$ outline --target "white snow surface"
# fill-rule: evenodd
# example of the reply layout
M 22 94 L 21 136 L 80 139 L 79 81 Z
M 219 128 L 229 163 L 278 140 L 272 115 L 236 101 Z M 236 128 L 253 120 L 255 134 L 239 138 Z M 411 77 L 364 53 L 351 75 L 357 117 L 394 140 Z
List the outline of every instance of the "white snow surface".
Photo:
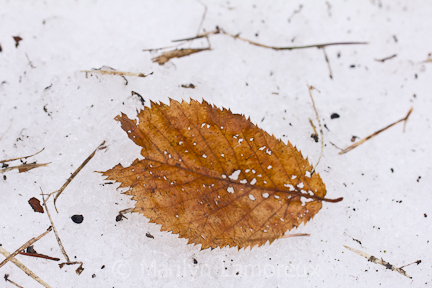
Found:
M 316 48 L 288 51 L 266 49 L 222 35 L 210 36 L 211 50 L 172 60 L 161 67 L 150 60 L 160 53 L 142 50 L 172 45 L 171 40 L 196 36 L 204 8 L 198 1 L 2 1 L 0 5 L 0 160 L 29 155 L 45 148 L 43 152 L 25 161 L 51 164 L 25 173 L 10 171 L 0 175 L 0 244 L 11 253 L 31 238 L 40 234 L 50 226 L 47 215 L 33 212 L 27 201 L 32 197 L 41 199 L 40 188 L 46 193 L 56 191 L 101 142 L 106 141 L 108 149 L 98 152 L 58 198 L 56 213 L 50 199 L 49 208 L 62 242 L 72 261 L 82 261 L 85 269 L 81 275 L 75 274 L 76 264 L 59 269 L 58 262 L 19 255 L 15 257 L 52 287 L 422 287 L 432 284 L 432 253 L 431 159 L 432 63 L 424 62 L 432 51 L 432 2 L 428 1 L 232 1 L 204 1 L 209 8 L 202 28 L 209 32 L 218 26 L 233 34 L 268 45 L 285 46 L 347 41 L 368 41 L 369 45 L 331 46 L 326 48 L 333 75 L 331 80 L 322 50 Z M 140 149 L 126 135 L 114 117 L 123 111 L 132 119 L 143 106 L 132 90 L 143 96 L 147 107 L 151 101 L 169 103 L 169 99 L 202 100 L 247 116 L 261 128 L 286 142 L 290 141 L 315 165 L 320 153 L 320 145 L 311 138 L 313 131 L 308 118 L 317 123 L 306 83 L 320 89 L 313 94 L 323 127 L 325 145 L 323 156 L 317 170 L 326 185 L 328 198 L 345 197 L 340 203 L 325 203 L 314 219 L 290 233 L 310 233 L 311 237 L 293 237 L 250 249 L 229 248 L 200 251 L 200 246 L 188 245 L 186 240 L 167 232 L 141 215 L 133 214 L 117 223 L 115 219 L 120 210 L 133 207 L 134 202 L 115 185 L 103 185 L 106 181 L 97 171 L 105 171 L 120 163 L 127 167 L 140 155 Z M 351 145 L 352 136 L 363 138 L 405 116 L 410 107 L 414 108 L 404 131 L 402 122 L 344 155 L 331 143 L 343 148 Z M 345 249 L 343 244 L 383 259 L 398 267 L 418 260 L 422 262 L 404 268 L 412 280 Z M 42 287 L 9 261 L 0 271 L 24 287 Z M 122 77 L 79 72 L 108 65 L 119 71 L 154 73 L 145 78 L 127 76 L 128 85 Z M 52 232 L 33 245 L 37 252 L 64 259 Z M 206 47 L 206 40 L 198 40 L 184 47 Z M 78 225 L 70 219 L 75 214 L 84 215 L 84 222 Z M 398 56 L 383 63 L 375 61 L 394 54 Z M 23 39 L 16 48 L 13 36 L 19 36 Z M 185 89 L 180 85 L 193 83 L 196 89 Z M 15 287 L 10 283 L 0 281 L 0 287 Z M 339 114 L 340 118 L 330 119 L 333 113 Z M 148 231 L 154 239 L 145 236 Z

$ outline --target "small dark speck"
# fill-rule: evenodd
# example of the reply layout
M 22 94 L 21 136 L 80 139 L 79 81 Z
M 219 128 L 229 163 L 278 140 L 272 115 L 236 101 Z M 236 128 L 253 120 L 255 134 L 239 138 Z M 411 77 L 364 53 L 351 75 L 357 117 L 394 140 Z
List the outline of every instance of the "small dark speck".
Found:
M 392 168 L 390 169 L 392 173 L 394 173 L 394 169 Z
M 360 240 L 356 239 L 353 238 L 353 240 L 357 242 L 361 245 L 362 244 Z
M 393 38 L 395 42 L 398 42 L 398 39 L 395 34 L 394 36 L 393 34 Z
M 73 222 L 77 224 L 81 224 L 82 223 L 84 219 L 83 215 L 73 215 L 71 218 Z
M 364 176 L 364 173 L 362 173 L 362 176 Z
M 419 176 L 417 180 L 417 182 L 419 182 L 421 178 L 421 176 Z
M 415 73 L 415 79 L 419 78 L 418 77 L 417 73 L 416 75 Z
M 94 274 L 93 273 L 92 278 L 95 278 L 96 276 L 96 274 Z
M 261 121 L 262 123 L 264 121 L 265 117 L 263 117 Z
M 239 272 L 236 272 L 236 275 L 239 275 Z
M 101 269 L 104 269 L 105 267 L 105 265 L 102 265 Z
M 246 86 L 248 86 L 248 83 L 246 81 Z
M 332 113 L 334 114 L 331 114 L 331 119 L 341 118 L 340 117 L 340 115 L 336 113 Z
M 6 182 L 7 178 L 6 175 L 3 175 L 3 180 L 5 180 Z
M 290 126 L 293 126 L 291 125 L 293 124 L 289 123 Z
M 257 37 L 260 35 L 257 33 L 254 35 Z
M 193 262 L 195 265 L 198 264 L 198 261 L 194 258 L 193 257 Z
M 341 53 L 339 52 L 338 51 L 337 58 L 340 58 L 341 57 Z
M 427 218 L 427 214 L 425 213 L 424 212 L 424 217 Z
M 146 232 L 146 237 L 153 239 L 154 239 L 154 236 L 148 232 Z
M 116 222 L 122 221 L 122 220 L 124 216 L 122 214 L 118 214 L 116 217 Z
M 353 64 L 349 66 L 351 67 L 349 68 L 355 68 L 357 66 Z

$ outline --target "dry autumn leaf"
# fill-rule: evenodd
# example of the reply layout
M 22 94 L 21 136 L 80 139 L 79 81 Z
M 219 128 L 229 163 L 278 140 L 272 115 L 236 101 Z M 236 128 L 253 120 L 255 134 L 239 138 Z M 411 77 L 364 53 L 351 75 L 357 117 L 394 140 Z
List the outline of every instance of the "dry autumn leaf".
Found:
M 40 203 L 40 200 L 36 199 L 38 198 L 33 197 L 31 198 L 30 198 L 28 202 L 30 206 L 31 206 L 34 211 L 35 212 L 44 213 L 44 210 Z
M 201 103 L 193 100 L 189 103 L 171 100 L 170 105 L 151 103 L 151 108 L 146 108 L 138 114 L 138 121 L 129 119 L 124 113 L 114 118 L 119 121 L 131 140 L 143 148 L 140 154 L 145 158 L 141 160 L 136 159 L 130 167 L 124 167 L 120 164 L 102 174 L 108 179 L 121 182 L 120 187 L 131 187 L 124 193 L 133 196 L 133 200 L 137 201 L 133 212 L 143 213 L 153 223 L 162 224 L 161 231 L 171 231 L 183 238 L 188 238 L 188 243 L 201 244 L 201 249 L 231 246 L 240 248 L 270 243 L 283 236 L 285 232 L 310 220 L 320 209 L 323 201 L 338 202 L 343 198 L 327 199 L 325 186 L 317 172 L 311 175 L 312 167 L 296 148 L 277 139 L 259 128 L 242 115 L 234 114 L 229 110 L 220 109 L 205 102 Z

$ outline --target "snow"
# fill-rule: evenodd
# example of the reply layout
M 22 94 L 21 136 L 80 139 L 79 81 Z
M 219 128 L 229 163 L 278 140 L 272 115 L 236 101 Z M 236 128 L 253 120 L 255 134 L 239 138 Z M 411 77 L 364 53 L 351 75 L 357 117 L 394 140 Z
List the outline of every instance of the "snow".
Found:
M 207 1 L 208 11 L 203 27 L 209 32 L 218 26 L 233 34 L 262 43 L 279 46 L 348 41 L 368 41 L 368 45 L 332 46 L 326 48 L 333 74 L 332 80 L 322 51 L 318 49 L 279 51 L 261 48 L 224 35 L 215 35 L 210 38 L 212 50 L 173 60 L 161 66 L 150 60 L 159 54 L 141 50 L 172 45 L 171 40 L 195 36 L 204 8 L 196 1 L 2 1 L 0 12 L 1 25 L 0 38 L 0 160 L 33 154 L 45 147 L 45 151 L 26 161 L 51 164 L 25 173 L 6 172 L 7 179 L 0 178 L 0 242 L 11 253 L 25 242 L 46 230 L 50 224 L 46 214 L 34 213 L 27 202 L 32 196 L 40 199 L 40 188 L 46 193 L 58 190 L 79 165 L 105 140 L 109 149 L 99 151 L 70 184 L 57 201 L 58 215 L 50 201 L 49 208 L 63 244 L 72 261 L 83 261 L 85 270 L 80 276 L 75 273 L 76 265 L 59 268 L 56 262 L 19 255 L 15 256 L 52 287 L 285 287 L 418 287 L 431 285 L 431 266 L 432 206 L 430 201 L 432 141 L 430 114 L 432 103 L 430 95 L 431 64 L 423 62 L 432 51 L 431 24 L 432 3 L 423 1 L 330 1 L 318 3 L 303 1 Z M 317 124 L 306 83 L 318 88 L 313 95 L 324 129 L 325 149 L 317 170 L 326 185 L 328 198 L 345 197 L 340 203 L 323 203 L 323 208 L 311 221 L 290 233 L 310 233 L 311 237 L 294 237 L 246 250 L 227 248 L 203 251 L 172 234 L 163 231 L 140 214 L 129 214 L 120 222 L 114 221 L 120 210 L 133 207 L 134 201 L 106 182 L 97 171 L 106 171 L 119 163 L 128 167 L 140 154 L 140 148 L 131 141 L 113 118 L 122 112 L 133 118 L 143 106 L 132 90 L 142 95 L 147 106 L 152 101 L 202 99 L 248 117 L 261 128 L 285 142 L 291 141 L 313 165 L 319 157 L 321 144 L 313 140 L 309 117 Z M 344 148 L 350 145 L 352 136 L 363 138 L 405 116 L 410 107 L 415 107 L 403 134 L 403 124 L 399 124 L 344 155 L 330 143 Z M 421 264 L 404 268 L 413 279 L 409 279 L 348 251 L 344 244 L 400 266 L 422 259 Z M 42 287 L 11 263 L 7 263 L 0 272 L 24 287 Z M 79 72 L 108 65 L 119 71 L 154 73 L 146 78 L 127 76 L 128 85 L 122 77 Z M 64 259 L 52 232 L 34 244 L 37 252 Z M 76 225 L 70 216 L 84 215 L 84 222 Z M 206 40 L 199 40 L 190 47 L 205 47 Z M 398 56 L 384 62 L 374 61 L 394 54 Z M 13 36 L 19 36 L 23 39 L 16 48 Z M 181 88 L 191 82 L 196 89 Z M 333 113 L 339 114 L 341 118 L 330 119 Z M 0 287 L 14 287 L 9 282 Z M 154 238 L 146 237 L 148 231 Z

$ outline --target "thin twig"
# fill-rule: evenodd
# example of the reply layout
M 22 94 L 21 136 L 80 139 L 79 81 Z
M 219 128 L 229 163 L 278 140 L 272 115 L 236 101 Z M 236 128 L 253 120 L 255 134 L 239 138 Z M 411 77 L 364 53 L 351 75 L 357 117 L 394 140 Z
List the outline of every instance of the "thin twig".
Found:
M 335 147 L 340 150 L 344 150 L 333 143 L 329 141 L 329 143 Z
M 76 176 L 87 163 L 92 159 L 95 154 L 97 150 L 105 148 L 106 147 L 102 147 L 105 143 L 105 141 L 97 147 L 91 155 L 87 157 L 87 158 L 77 169 L 67 180 L 64 184 L 60 189 L 49 194 L 47 199 L 45 200 L 48 200 L 51 195 L 52 194 L 56 193 L 56 195 L 54 197 L 54 206 L 58 214 L 57 206 L 56 208 L 56 202 L 58 198 L 65 189 L 69 184 Z
M 56 229 L 54 223 L 52 219 L 46 203 L 45 195 L 40 187 L 42 194 L 41 193 L 42 197 L 43 203 L 44 206 L 49 219 L 57 241 L 61 251 L 65 258 L 67 262 L 70 262 L 70 260 L 66 252 Z
M 9 279 L 9 274 L 5 274 L 4 278 L 5 280 L 5 281 L 9 282 L 17 287 L 22 288 L 24 288 L 15 282 Z
M 422 261 L 421 260 L 417 260 L 417 261 L 404 265 L 398 268 L 401 269 L 405 267 L 409 266 L 413 264 L 415 264 L 419 265 Z
M 324 47 L 322 47 L 321 50 L 323 51 L 325 58 L 325 60 L 327 64 L 329 71 L 329 76 L 332 80 L 333 78 L 332 71 L 328 57 L 328 56 Z
M 174 48 L 176 48 L 187 43 L 188 42 L 184 42 L 179 44 L 168 46 L 158 48 L 144 49 L 141 51 L 148 52 L 157 51 L 162 50 Z M 174 41 L 173 41 L 171 42 L 176 42 Z
M 373 256 L 361 251 L 344 245 L 345 248 L 354 252 L 360 255 L 361 256 L 365 257 L 368 261 L 385 266 L 386 268 L 399 273 L 404 276 L 409 278 L 412 279 L 403 269 L 399 268 L 396 267 L 388 262 L 384 261 L 383 259 L 379 259 Z
M 17 160 L 24 159 L 35 156 L 36 155 L 42 152 L 45 148 L 43 148 L 43 149 L 36 153 L 29 156 L 27 156 L 15 158 L 5 160 L 1 160 L 0 163 L 3 163 Z
M 33 272 L 29 269 L 23 264 L 15 258 L 11 258 L 10 261 L 20 268 L 22 270 L 28 275 L 42 285 L 47 288 L 50 288 L 50 286 L 41 279 Z M 6 257 L 9 257 L 11 254 L 1 246 L 0 247 L 0 253 Z
M 47 166 L 47 165 L 51 163 L 44 163 L 38 164 L 35 163 L 31 164 L 23 164 L 16 166 L 11 166 L 6 168 L 0 169 L 0 174 L 16 169 L 20 170 L 19 171 L 19 173 L 26 172 L 32 169 L 36 169 L 35 168 Z
M 342 45 L 359 45 L 368 44 L 368 42 L 334 42 L 330 43 L 316 44 L 300 46 L 292 46 L 282 47 L 272 46 L 266 45 L 249 40 L 241 37 L 237 35 L 233 35 L 223 30 L 221 30 L 223 34 L 233 37 L 233 38 L 241 40 L 249 43 L 256 46 L 272 49 L 277 50 L 294 50 L 298 49 L 317 48 L 321 48 L 329 46 Z
M 25 243 L 14 252 L 11 254 L 5 259 L 0 263 L 0 268 L 17 255 L 23 250 L 25 249 L 43 237 L 47 234 L 52 230 L 52 226 L 50 226 L 45 232 L 40 235 L 36 237 L 31 238 L 30 240 Z
M 35 257 L 40 258 L 56 261 L 58 261 L 61 259 L 57 258 L 51 257 L 43 254 L 35 253 L 19 252 L 20 255 Z
M 297 234 L 286 234 L 281 237 L 281 239 L 286 238 L 297 237 L 304 236 L 308 237 L 311 235 L 307 233 L 299 233 Z
M 204 6 L 204 11 L 199 27 L 197 33 L 198 36 L 200 32 L 204 22 L 206 16 L 207 10 L 207 5 L 201 1 L 199 0 L 196 1 L 198 2 L 202 5 Z
M 339 153 L 339 154 L 343 154 L 348 152 L 370 139 L 384 131 L 393 126 L 401 122 L 404 122 L 404 132 L 405 130 L 405 126 L 408 119 L 408 118 L 413 110 L 413 108 L 411 108 L 408 113 L 404 118 L 397 121 L 389 125 L 384 128 L 379 130 L 363 139 L 344 149 L 340 152 Z
M 150 73 L 146 75 L 144 73 L 138 72 L 132 72 L 118 71 L 104 70 L 96 69 L 94 70 L 83 70 L 80 72 L 89 73 L 98 73 L 104 75 L 110 75 L 129 76 L 142 77 L 146 77 L 153 74 L 153 72 Z
M 317 120 L 318 121 L 319 129 L 321 137 L 321 150 L 320 155 L 316 164 L 312 169 L 311 173 L 312 175 L 315 171 L 315 170 L 319 163 L 323 153 L 324 145 L 324 137 L 321 123 L 318 112 L 315 105 L 314 99 L 312 95 L 312 90 L 314 89 L 319 92 L 321 92 L 312 86 L 310 86 L 307 84 L 309 92 L 310 97 L 312 101 L 313 107 L 315 111 Z
M 62 268 L 66 265 L 71 265 L 80 264 L 80 266 L 76 269 L 76 273 L 79 275 L 81 274 L 84 269 L 82 266 L 83 266 L 83 263 L 79 261 L 76 261 L 72 262 L 64 262 L 59 264 L 59 267 Z
M 289 18 L 288 17 L 288 22 L 290 23 L 292 19 L 296 14 L 300 13 L 303 7 L 304 6 L 300 4 L 298 9 L 294 10 Z
M 51 223 L 54 233 L 60 249 L 66 260 L 66 262 L 64 263 L 59 264 L 60 269 L 61 268 L 65 265 L 69 265 L 80 264 L 80 265 L 76 270 L 76 274 L 80 275 L 84 269 L 83 267 L 83 263 L 78 261 L 71 262 L 69 257 L 67 254 L 56 229 L 53 221 L 49 212 L 46 202 L 45 195 L 42 190 L 40 187 L 44 207 Z M 101 144 L 102 146 L 105 142 L 105 141 Z
M 31 68 L 36 68 L 32 63 L 29 58 L 27 54 L 28 53 L 25 53 L 26 57 Z
M 375 61 L 384 63 L 386 60 L 389 60 L 396 57 L 397 55 L 398 54 L 393 54 L 393 55 L 380 59 L 375 59 Z

